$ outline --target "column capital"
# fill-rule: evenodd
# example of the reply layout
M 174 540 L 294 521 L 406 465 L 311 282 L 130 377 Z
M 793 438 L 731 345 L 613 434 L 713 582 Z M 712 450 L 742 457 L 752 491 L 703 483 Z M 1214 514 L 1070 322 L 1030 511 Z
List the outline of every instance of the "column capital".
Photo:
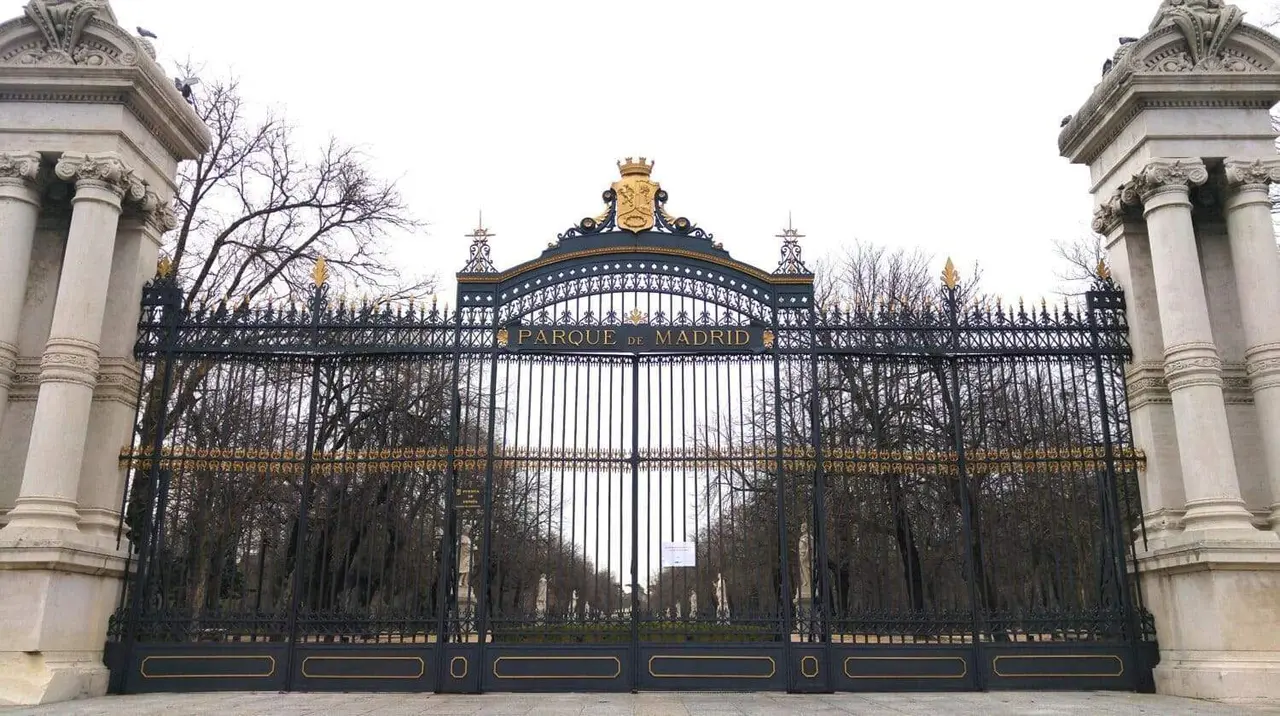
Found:
M 177 213 L 174 208 L 172 200 L 162 197 L 148 186 L 145 190 L 143 198 L 132 205 L 132 210 L 126 218 L 140 222 L 148 229 L 152 239 L 158 245 L 162 235 L 176 228 L 178 224 Z
M 58 161 L 55 167 L 55 175 L 62 180 L 75 182 L 78 194 L 81 189 L 87 187 L 100 189 L 111 192 L 119 199 L 127 198 L 133 201 L 142 201 L 146 194 L 146 183 L 114 152 L 87 154 L 79 152 L 65 152 Z
M 35 185 L 39 175 L 41 156 L 38 152 L 0 152 L 0 182 L 11 181 L 21 182 L 31 186 Z
M 1228 158 L 1224 160 L 1224 167 L 1227 184 L 1230 188 L 1238 190 L 1253 187 L 1265 189 L 1268 184 L 1280 181 L 1280 157 L 1254 159 Z
M 1091 226 L 1095 233 L 1107 236 L 1123 222 L 1125 217 L 1125 210 L 1121 191 L 1117 191 L 1109 198 L 1095 209 Z
M 1208 179 L 1208 170 L 1200 158 L 1162 158 L 1152 160 L 1121 189 L 1123 203 L 1147 205 L 1152 199 L 1163 193 L 1181 194 L 1184 198 L 1191 187 L 1205 184 Z M 1148 211 L 1154 207 L 1146 206 Z

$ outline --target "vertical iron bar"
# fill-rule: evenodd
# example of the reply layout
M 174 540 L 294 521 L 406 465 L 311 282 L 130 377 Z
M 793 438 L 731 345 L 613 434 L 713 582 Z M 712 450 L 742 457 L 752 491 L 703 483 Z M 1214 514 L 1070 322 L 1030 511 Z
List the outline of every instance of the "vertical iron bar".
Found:
M 165 328 L 162 339 L 162 357 L 163 365 L 158 414 L 151 446 L 151 462 L 148 472 L 148 486 L 150 493 L 146 500 L 146 509 L 141 531 L 138 552 L 119 673 L 111 672 L 114 693 L 123 693 L 126 687 L 133 653 L 149 570 L 152 525 L 156 518 L 155 511 L 159 494 L 159 474 L 168 413 L 168 401 L 172 387 L 176 345 L 182 311 L 182 295 L 175 284 L 163 286 L 164 296 L 161 303 L 163 324 Z M 162 277 L 159 281 L 172 281 Z
M 958 362 L 956 355 L 959 349 L 960 337 L 958 294 L 955 288 L 944 288 L 950 323 L 950 355 L 945 359 L 949 368 L 950 386 L 951 417 L 956 455 L 965 550 L 964 568 L 966 572 L 971 608 L 972 649 L 975 662 L 975 684 L 979 690 L 985 690 L 985 668 L 982 661 L 981 638 L 981 606 L 977 581 L 982 576 L 977 573 L 974 551 L 976 547 L 975 527 L 972 523 L 972 512 L 967 475 L 966 457 L 961 416 Z
M 819 315 L 816 306 L 810 309 L 810 370 L 812 394 L 811 411 L 811 435 L 815 458 L 814 493 L 812 499 L 813 513 L 813 538 L 817 546 L 817 575 L 813 581 L 818 593 L 818 600 L 811 600 L 811 610 L 815 601 L 820 605 L 819 627 L 824 650 L 824 662 L 823 674 L 829 674 L 833 658 L 830 612 L 830 590 L 827 583 L 828 563 L 825 498 L 826 494 L 826 480 L 824 462 L 821 402 L 822 396 L 819 384 L 818 353 L 819 340 L 818 323 Z M 826 677 L 827 691 L 831 689 L 830 677 Z
M 638 507 L 639 495 L 639 392 L 638 388 L 640 359 L 639 353 L 632 356 L 632 384 L 631 388 L 632 408 L 631 428 L 632 432 L 631 449 L 632 496 L 631 557 L 631 644 L 633 657 L 633 676 L 632 693 L 636 692 L 640 684 L 639 609 L 639 511 Z
M 490 366 L 489 412 L 487 424 L 488 429 L 483 510 L 483 534 L 484 544 L 482 553 L 480 583 L 481 592 L 477 602 L 477 637 L 480 651 L 479 664 L 486 664 L 486 636 L 488 625 L 487 615 L 488 609 L 490 557 L 491 559 L 493 484 L 495 439 L 496 401 L 496 383 L 498 375 L 499 348 L 497 342 L 499 300 L 495 292 L 489 355 Z
M 1095 375 L 1097 381 L 1101 424 L 1104 444 L 1106 488 L 1100 496 L 1109 525 L 1112 545 L 1110 558 L 1118 583 L 1119 593 L 1127 623 L 1128 641 L 1133 661 L 1134 684 L 1135 690 L 1144 688 L 1143 675 L 1148 672 L 1143 666 L 1141 648 L 1142 631 L 1140 622 L 1131 593 L 1125 556 L 1125 539 L 1119 507 L 1118 485 L 1103 366 L 1103 350 L 1096 312 L 1099 308 L 1096 304 L 1098 292 L 1090 291 L 1085 294 Z
M 439 551 L 441 561 L 438 566 L 437 607 L 438 620 L 437 631 L 437 693 L 442 692 L 447 672 L 446 646 L 448 642 L 448 616 L 449 606 L 447 595 L 450 588 L 452 565 L 452 550 L 456 529 L 455 506 L 456 481 L 455 468 L 456 451 L 459 444 L 461 400 L 459 389 L 460 367 L 462 347 L 462 296 L 459 290 L 454 315 L 452 383 L 450 408 L 451 412 L 449 442 L 446 455 L 444 528 Z
M 784 679 L 788 693 L 794 691 L 791 646 L 792 622 L 787 533 L 785 521 L 784 432 L 782 417 L 781 370 L 782 341 L 779 307 L 775 301 L 773 316 L 774 344 L 774 399 L 777 479 L 776 492 L 776 502 L 777 534 L 779 542 L 780 596 L 781 605 L 783 647 Z
M 300 486 L 299 515 L 297 528 L 293 588 L 288 619 L 288 636 L 286 644 L 286 654 L 285 691 L 293 690 L 295 658 L 298 633 L 298 615 L 301 605 L 302 590 L 305 583 L 306 544 L 310 498 L 310 482 L 313 463 L 318 406 L 321 359 L 313 355 L 311 362 L 311 379 L 307 436 Z M 314 287 L 312 299 L 311 334 L 311 346 L 317 353 L 319 348 L 319 331 L 322 312 L 325 308 L 326 289 L 322 283 Z

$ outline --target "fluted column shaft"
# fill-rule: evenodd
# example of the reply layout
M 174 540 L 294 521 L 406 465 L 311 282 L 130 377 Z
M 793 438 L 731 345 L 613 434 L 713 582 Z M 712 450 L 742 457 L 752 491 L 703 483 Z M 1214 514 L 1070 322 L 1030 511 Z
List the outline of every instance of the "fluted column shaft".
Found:
M 1187 501 L 1184 528 L 1188 530 L 1231 529 L 1253 530 L 1250 516 L 1241 495 L 1223 394 L 1222 363 L 1214 341 L 1191 214 L 1190 186 L 1203 184 L 1209 175 L 1199 159 L 1154 160 L 1126 187 L 1127 198 L 1141 200 L 1149 231 L 1153 269 L 1164 344 L 1165 374 L 1174 407 L 1177 439 Z
M 15 154 L 0 153 L 0 424 L 2 426 L 11 387 L 16 375 L 18 335 L 35 232 L 41 201 L 36 186 L 41 157 L 38 153 Z
M 1228 159 L 1225 163 L 1228 191 L 1224 207 L 1246 346 L 1245 358 L 1258 421 L 1272 503 L 1270 507 L 1272 529 L 1280 529 L 1280 263 L 1272 220 L 1269 184 L 1280 179 L 1280 157 L 1263 160 Z
M 21 490 L 4 532 L 35 528 L 76 531 L 78 519 L 76 497 L 99 361 L 99 344 L 106 302 L 109 274 L 123 197 L 143 194 L 143 185 L 115 154 L 87 155 L 67 152 L 54 169 L 59 179 L 76 181 L 72 215 L 49 338 L 41 362 L 40 386 Z

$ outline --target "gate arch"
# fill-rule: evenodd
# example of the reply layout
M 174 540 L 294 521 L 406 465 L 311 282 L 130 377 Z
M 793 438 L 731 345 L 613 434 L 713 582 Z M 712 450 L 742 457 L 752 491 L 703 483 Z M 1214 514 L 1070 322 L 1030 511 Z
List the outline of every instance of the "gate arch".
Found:
M 128 519 L 139 565 L 112 624 L 108 651 L 116 689 L 491 690 L 775 689 L 792 691 L 1023 688 L 1147 688 L 1154 645 L 1150 622 L 1127 576 L 1142 456 L 1132 449 L 1122 375 L 1128 354 L 1123 297 L 1102 268 L 1083 306 L 1010 308 L 973 302 L 949 261 L 933 302 L 820 307 L 794 229 L 784 230 L 779 265 L 771 272 L 737 261 L 693 221 L 671 215 L 650 163 L 626 161 L 599 217 L 583 219 L 530 261 L 499 271 L 483 228 L 474 231 L 454 310 L 348 303 L 331 299 L 322 262 L 305 306 L 184 308 L 178 278 L 161 274 L 146 288 L 138 348 L 147 387 L 135 443 L 121 455 L 131 474 Z

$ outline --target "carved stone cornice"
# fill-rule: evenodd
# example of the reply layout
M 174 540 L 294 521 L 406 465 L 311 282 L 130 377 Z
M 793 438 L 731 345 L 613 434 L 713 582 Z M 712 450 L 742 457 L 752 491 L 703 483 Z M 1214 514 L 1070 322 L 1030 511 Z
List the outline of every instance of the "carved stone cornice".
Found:
M 1237 189 L 1256 188 L 1265 188 L 1271 183 L 1280 181 L 1280 157 L 1263 159 L 1243 159 L 1229 158 L 1224 161 L 1224 172 L 1228 187 Z
M 0 341 L 0 386 L 7 388 L 12 384 L 17 375 L 18 366 L 17 361 L 18 356 L 17 351 L 17 346 L 7 342 Z
M 1213 343 L 1201 343 L 1197 342 L 1177 345 L 1166 349 L 1164 372 L 1171 393 L 1188 388 L 1202 386 L 1224 388 L 1223 371 L 1223 363 Z
M 99 371 L 99 346 L 92 342 L 69 338 L 50 338 L 40 362 L 40 384 L 53 382 L 79 384 L 94 389 Z
M 1252 392 L 1256 394 L 1261 391 L 1280 387 L 1280 343 L 1258 345 L 1245 352 L 1246 372 Z
M 1144 204 L 1157 195 L 1169 191 L 1188 192 L 1192 186 L 1199 186 L 1205 184 L 1209 177 L 1207 169 L 1202 160 L 1198 158 L 1163 158 L 1153 160 L 1134 176 L 1133 180 L 1124 185 L 1121 191 L 1122 201 L 1127 204 Z
M 119 197 L 140 202 L 145 199 L 147 190 L 145 182 L 114 152 L 87 154 L 79 152 L 65 152 L 58 161 L 54 171 L 56 176 L 63 181 L 75 181 L 78 190 L 84 186 L 96 187 L 113 192 Z
M 104 358 L 100 359 L 93 399 L 97 401 L 107 401 L 116 402 L 132 408 L 136 408 L 141 372 L 137 363 L 129 358 Z
M 1126 373 L 1126 386 L 1131 410 L 1136 410 L 1147 405 L 1155 404 L 1159 405 L 1168 404 L 1172 402 L 1165 375 L 1163 362 L 1144 362 L 1131 367 Z
M 17 361 L 17 366 L 15 375 L 11 382 L 9 398 L 11 403 L 22 402 L 35 402 L 38 397 L 40 378 L 40 358 L 20 357 Z
M 0 152 L 0 183 L 7 182 L 18 182 L 27 186 L 35 187 L 40 174 L 41 154 L 34 152 L 18 153 Z

